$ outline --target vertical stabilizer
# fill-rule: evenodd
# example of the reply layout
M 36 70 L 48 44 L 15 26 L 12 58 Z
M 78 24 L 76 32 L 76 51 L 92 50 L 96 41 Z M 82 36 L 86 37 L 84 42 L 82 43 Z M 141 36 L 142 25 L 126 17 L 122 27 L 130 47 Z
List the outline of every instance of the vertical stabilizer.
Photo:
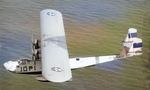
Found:
M 70 80 L 72 77 L 71 70 L 69 62 L 68 50 L 67 49 L 66 41 L 64 29 L 62 15 L 61 13 L 55 10 L 47 9 L 42 11 L 41 11 L 40 15 L 41 27 L 41 41 L 42 59 L 42 76 L 49 81 L 56 82 L 64 82 Z

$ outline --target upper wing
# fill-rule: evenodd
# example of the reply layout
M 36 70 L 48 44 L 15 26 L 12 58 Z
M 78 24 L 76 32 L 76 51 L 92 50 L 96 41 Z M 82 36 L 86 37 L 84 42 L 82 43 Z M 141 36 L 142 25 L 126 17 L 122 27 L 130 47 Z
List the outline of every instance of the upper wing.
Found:
M 41 11 L 40 15 L 41 23 L 41 43 L 42 61 L 42 74 L 44 78 L 50 81 L 55 82 L 62 82 L 70 80 L 72 77 L 69 61 L 68 51 L 67 48 L 65 35 L 63 23 L 62 14 L 55 10 L 48 9 Z

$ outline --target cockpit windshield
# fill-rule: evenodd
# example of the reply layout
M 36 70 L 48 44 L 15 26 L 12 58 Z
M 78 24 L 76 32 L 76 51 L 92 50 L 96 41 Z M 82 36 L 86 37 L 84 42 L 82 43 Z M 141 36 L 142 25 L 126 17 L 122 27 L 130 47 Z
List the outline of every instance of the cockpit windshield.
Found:
M 22 59 L 18 61 L 18 64 L 22 65 L 26 65 L 27 59 Z

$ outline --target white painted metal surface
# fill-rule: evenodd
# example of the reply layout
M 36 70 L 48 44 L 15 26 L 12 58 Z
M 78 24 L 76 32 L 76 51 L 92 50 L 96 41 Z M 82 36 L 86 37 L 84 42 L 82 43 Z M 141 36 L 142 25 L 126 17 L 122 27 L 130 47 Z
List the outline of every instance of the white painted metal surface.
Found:
M 137 33 L 137 29 L 133 28 L 130 28 L 128 31 L 128 33 Z
M 132 42 L 123 42 L 123 46 L 126 47 L 130 48 L 132 46 Z
M 134 51 L 133 48 L 133 42 L 129 50 L 129 52 L 133 52 Z
M 18 65 L 18 61 L 9 61 L 5 63 L 4 62 L 4 67 L 8 70 L 13 72 L 19 64 Z
M 70 63 L 71 70 L 72 69 L 73 69 L 85 67 L 90 66 L 101 63 L 109 62 L 115 60 L 116 56 L 117 55 L 111 55 L 109 56 L 97 56 L 87 57 L 83 57 L 71 58 L 69 59 Z
M 62 18 L 62 14 L 55 10 L 47 9 L 42 11 L 41 11 L 40 15 L 41 25 L 41 40 L 42 58 L 42 73 L 43 77 L 49 81 L 56 82 L 64 82 L 70 80 L 72 77 L 71 70 L 69 62 L 68 52 L 67 48 L 65 35 L 64 30 L 63 22 Z

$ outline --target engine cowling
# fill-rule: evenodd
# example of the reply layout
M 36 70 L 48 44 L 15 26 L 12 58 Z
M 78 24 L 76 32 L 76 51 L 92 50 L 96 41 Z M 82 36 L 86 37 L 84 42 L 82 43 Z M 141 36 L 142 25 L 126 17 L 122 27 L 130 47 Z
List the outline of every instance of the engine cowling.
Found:
M 41 44 L 40 40 L 35 39 L 33 40 L 32 38 L 32 46 L 33 44 L 32 48 L 35 49 L 39 49 L 41 46 Z
M 34 49 L 36 50 L 32 50 L 32 58 L 33 60 L 37 60 L 41 59 L 41 53 L 40 49 Z

